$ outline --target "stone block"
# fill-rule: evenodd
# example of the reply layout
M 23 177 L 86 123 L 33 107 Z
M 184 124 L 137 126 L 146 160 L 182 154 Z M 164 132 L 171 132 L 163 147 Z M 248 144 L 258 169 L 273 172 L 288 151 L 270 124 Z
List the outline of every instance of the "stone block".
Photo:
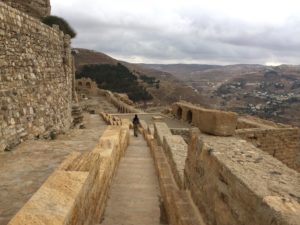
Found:
M 300 205 L 297 197 L 300 193 L 299 174 L 295 171 L 289 168 L 273 157 L 243 140 L 232 137 L 218 137 L 202 134 L 200 138 L 193 138 L 189 148 L 187 163 L 185 169 L 185 184 L 199 210 L 212 224 L 227 225 L 236 225 L 243 224 L 248 225 L 283 224 L 300 224 Z
M 238 116 L 236 113 L 217 110 L 211 109 L 207 109 L 193 105 L 193 104 L 185 102 L 180 102 L 173 104 L 173 112 L 177 118 L 188 122 L 197 127 L 204 133 L 210 134 L 218 136 L 230 136 L 234 135 L 235 130 L 237 126 L 237 122 Z
M 215 110 L 202 109 L 198 109 L 197 108 L 195 118 L 196 116 L 196 124 L 195 124 L 202 132 L 218 136 L 230 136 L 234 135 L 237 123 L 237 114 L 232 112 L 227 112 Z
M 88 172 L 55 171 L 25 205 L 16 215 L 9 223 L 9 225 L 39 224 L 50 225 L 64 225 L 66 220 L 71 213 L 76 202 L 76 197 L 81 191 L 86 181 L 88 176 Z
M 163 144 L 163 140 L 165 136 L 171 136 L 172 134 L 169 128 L 166 123 L 160 122 L 155 122 L 154 125 L 154 130 L 155 128 L 154 135 L 156 139 L 157 137 L 158 144 L 162 146 Z

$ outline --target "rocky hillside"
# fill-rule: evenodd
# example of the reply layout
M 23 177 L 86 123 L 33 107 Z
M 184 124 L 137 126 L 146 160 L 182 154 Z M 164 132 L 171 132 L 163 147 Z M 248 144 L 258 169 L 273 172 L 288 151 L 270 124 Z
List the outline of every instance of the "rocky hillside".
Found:
M 173 74 L 150 68 L 144 67 L 140 65 L 133 64 L 126 62 L 117 60 L 105 54 L 98 52 L 90 50 L 77 48 L 73 50 L 75 57 L 75 63 L 77 71 L 80 71 L 84 65 L 98 64 L 102 64 L 115 65 L 121 64 L 126 67 L 138 78 L 138 82 L 153 96 L 154 103 L 161 104 L 168 104 L 181 99 L 187 100 L 196 103 L 200 104 L 207 105 L 207 102 L 201 96 L 199 93 L 179 79 L 174 76 Z M 155 84 L 156 85 L 151 84 L 151 79 L 159 81 L 159 85 Z
M 210 100 L 211 107 L 224 109 L 257 116 L 273 120 L 277 122 L 288 123 L 293 125 L 300 126 L 300 66 L 292 66 L 285 65 L 274 67 L 259 65 L 232 65 L 226 66 L 204 65 L 181 65 L 183 64 L 167 65 L 151 64 L 142 66 L 164 70 L 167 72 L 171 72 L 178 78 L 184 81 L 193 88 L 197 90 L 201 95 Z

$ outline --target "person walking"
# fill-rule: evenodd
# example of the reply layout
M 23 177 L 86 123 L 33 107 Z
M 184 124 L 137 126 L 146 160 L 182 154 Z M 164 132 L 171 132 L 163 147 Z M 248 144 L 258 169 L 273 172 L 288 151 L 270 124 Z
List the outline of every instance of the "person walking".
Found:
M 134 136 L 137 137 L 138 137 L 138 127 L 140 124 L 139 118 L 138 117 L 136 113 L 135 115 L 132 122 L 133 122 Z

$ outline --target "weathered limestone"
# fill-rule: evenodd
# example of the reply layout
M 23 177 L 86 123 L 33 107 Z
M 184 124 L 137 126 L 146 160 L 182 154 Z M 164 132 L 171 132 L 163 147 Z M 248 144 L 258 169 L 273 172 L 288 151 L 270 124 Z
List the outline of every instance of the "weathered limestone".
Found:
M 205 225 L 201 216 L 194 205 L 192 201 L 188 192 L 183 190 L 180 190 L 174 179 L 168 160 L 166 156 L 162 147 L 157 144 L 159 136 L 157 135 L 157 140 L 154 139 L 153 135 L 149 134 L 148 130 L 143 129 L 143 134 L 146 139 L 149 146 L 151 150 L 152 155 L 154 159 L 159 181 L 160 188 L 163 202 L 165 208 L 167 213 L 168 221 L 170 225 Z M 160 127 L 164 130 L 165 126 L 158 126 L 162 124 L 158 122 L 158 125 L 156 122 L 156 132 Z
M 169 128 L 166 123 L 162 122 L 155 122 L 154 125 L 154 137 L 158 140 L 158 144 L 162 146 L 163 146 L 164 137 L 167 136 L 172 136 L 172 134 Z
M 129 129 L 124 127 L 109 126 L 103 134 L 99 141 L 99 144 L 90 152 L 82 154 L 74 152 L 70 154 L 62 164 L 58 168 L 9 223 L 9 225 L 24 224 L 65 225 L 83 225 L 96 224 L 100 219 L 103 214 L 108 194 L 107 194 L 116 168 L 120 159 L 128 145 L 129 141 Z
M 88 172 L 79 172 L 59 171 L 55 171 L 48 179 L 45 183 L 39 190 L 25 205 L 16 215 L 10 222 L 9 225 L 40 224 L 56 225 L 61 224 L 65 224 L 66 220 L 66 215 L 71 213 L 76 201 L 76 198 L 82 190 L 84 184 L 87 180 Z
M 182 137 L 177 135 L 174 135 L 170 136 L 166 136 L 164 137 L 163 148 L 166 155 L 172 171 L 176 182 L 179 188 L 183 190 L 184 184 L 184 173 L 185 161 L 187 157 L 187 148 L 188 148 L 186 143 Z
M 268 153 L 282 162 L 291 168 L 300 171 L 300 165 L 297 164 L 297 158 L 300 154 L 299 135 L 299 128 L 290 126 L 289 125 L 279 124 L 254 117 L 246 116 L 240 117 L 238 118 L 236 113 L 205 109 L 198 107 L 186 102 L 179 102 L 174 104 L 173 105 L 173 113 L 177 118 L 191 123 L 195 126 L 199 128 L 201 132 L 218 136 L 237 136 L 253 144 L 258 148 Z M 173 132 L 181 132 L 175 130 Z
M 12 7 L 17 9 L 33 17 L 40 19 L 42 18 L 50 15 L 51 9 L 50 0 L 1 0 Z
M 201 108 L 186 102 L 178 102 L 172 105 L 172 110 L 173 108 L 173 113 L 177 118 L 190 123 L 199 128 L 202 132 L 218 136 L 230 136 L 234 135 L 237 123 L 237 114 L 232 112 L 228 112 L 210 109 Z
M 99 90 L 96 82 L 92 80 L 89 78 L 82 78 L 80 79 L 76 79 L 75 82 L 76 91 L 90 95 L 97 95 L 99 94 Z
M 110 125 L 115 125 L 119 126 L 122 125 L 122 121 L 119 117 L 111 115 L 107 113 L 101 112 L 100 114 L 105 122 Z
M 192 130 L 191 135 L 191 140 L 188 151 L 188 157 L 185 169 L 185 174 L 186 186 L 191 192 L 193 200 L 202 214 L 205 215 L 205 220 L 208 224 L 215 225 L 238 225 L 242 224 L 247 225 L 267 225 L 271 224 L 284 225 L 296 225 L 300 224 L 300 206 L 299 202 L 300 190 L 300 175 L 295 171 L 287 167 L 279 161 L 271 156 L 243 140 L 232 137 L 216 137 L 202 134 L 199 139 L 199 131 Z
M 184 171 L 185 163 L 187 156 L 187 145 L 183 138 L 181 136 L 177 135 L 172 135 L 172 134 L 169 128 L 166 123 L 161 122 L 157 122 L 153 124 L 155 129 L 154 132 L 154 136 L 159 144 L 159 145 L 163 147 L 163 150 L 166 155 L 169 164 L 176 182 L 179 188 L 183 190 L 184 184 Z
M 9 149 L 24 140 L 44 136 L 49 136 L 50 132 L 54 131 L 58 132 L 69 128 L 71 124 L 72 78 L 74 76 L 73 65 L 73 59 L 71 54 L 70 39 L 68 35 L 66 36 L 56 28 L 52 28 L 29 16 L 0 2 L 0 151 L 4 149 Z M 30 1 L 21 1 L 26 4 Z M 20 1 L 11 1 L 19 4 Z
M 239 118 L 238 123 L 238 128 L 235 135 L 251 143 L 256 147 L 268 153 L 282 162 L 291 168 L 300 171 L 299 166 L 297 166 L 296 161 L 297 155 L 300 154 L 299 137 L 299 128 L 281 124 L 276 124 L 270 121 L 266 121 L 261 119 L 255 118 Z
M 116 97 L 115 97 L 113 93 L 109 91 L 105 91 L 105 95 L 109 101 L 115 105 L 119 110 L 120 112 L 125 113 L 141 113 L 142 111 L 126 103 L 121 101 L 121 100 Z

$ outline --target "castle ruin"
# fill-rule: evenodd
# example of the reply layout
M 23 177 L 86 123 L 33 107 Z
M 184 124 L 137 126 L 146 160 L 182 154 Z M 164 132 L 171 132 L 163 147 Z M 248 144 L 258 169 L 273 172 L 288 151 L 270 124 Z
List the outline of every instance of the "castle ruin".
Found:
M 38 20 L 18 10 L 17 9 L 29 7 L 29 2 L 33 3 L 38 1 L 9 1 L 14 3 L 15 9 L 0 1 L 0 16 L 1 21 L 0 28 L 0 53 L 1 51 L 0 65 L 1 69 L 0 73 L 0 100 L 1 104 L 0 113 L 1 124 L 0 129 L 0 150 L 8 149 L 27 139 L 37 138 L 44 135 L 48 135 L 52 131 L 56 131 L 67 130 L 71 123 L 72 83 L 74 76 L 73 58 L 71 54 L 70 39 L 69 35 L 65 35 L 56 27 L 52 28 L 42 23 Z M 46 8 L 44 7 L 35 10 L 42 14 Z M 39 3 L 46 6 L 49 2 Z
M 167 114 L 157 113 L 146 113 L 136 107 L 123 95 L 99 89 L 94 81 L 87 79 L 74 80 L 74 69 L 69 37 L 65 35 L 55 26 L 51 28 L 41 23 L 39 19 L 49 14 L 50 6 L 49 1 L 4 1 L 0 2 L 0 186 L 0 225 L 29 225 L 33 224 L 56 225 L 105 225 L 132 224 L 157 225 L 161 224 L 180 225 L 300 225 L 300 169 L 298 160 L 299 154 L 299 128 L 276 123 L 249 116 L 241 116 L 235 113 L 202 108 L 187 102 L 175 102 Z M 69 129 L 73 121 L 72 114 L 72 102 L 76 101 L 75 89 L 78 93 L 79 104 L 85 111 L 82 117 L 85 125 L 80 128 Z M 133 137 L 131 120 L 134 114 L 138 114 L 140 118 L 140 134 L 138 138 Z M 53 131 L 62 133 L 58 138 L 50 141 L 40 138 L 49 136 Z

